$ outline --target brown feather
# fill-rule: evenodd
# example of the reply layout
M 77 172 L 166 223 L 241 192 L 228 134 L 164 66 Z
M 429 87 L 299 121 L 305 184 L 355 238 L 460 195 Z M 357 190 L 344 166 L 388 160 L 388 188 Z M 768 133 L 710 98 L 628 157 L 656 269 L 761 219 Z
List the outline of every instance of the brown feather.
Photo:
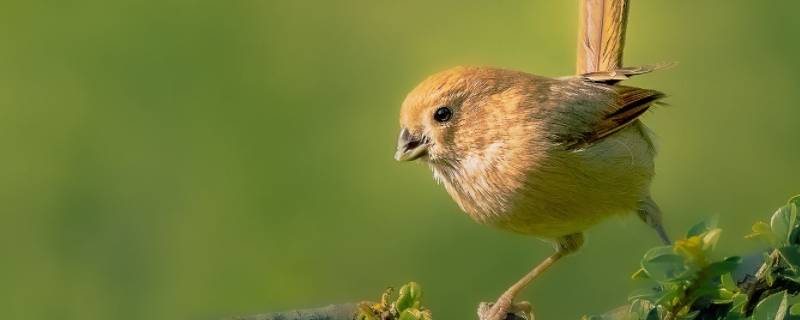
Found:
M 624 128 L 636 120 L 643 114 L 658 100 L 666 96 L 659 91 L 623 86 L 615 86 L 613 87 L 617 94 L 615 102 L 609 105 L 604 116 L 596 123 L 590 132 L 586 132 L 582 140 L 570 146 L 570 149 L 578 149 L 594 143 Z
M 619 68 L 609 71 L 604 71 L 590 72 L 582 74 L 579 77 L 589 81 L 608 84 L 615 84 L 621 81 L 627 80 L 634 76 L 650 73 L 651 72 L 671 68 L 677 64 L 673 62 L 668 63 L 662 63 L 658 64 Z

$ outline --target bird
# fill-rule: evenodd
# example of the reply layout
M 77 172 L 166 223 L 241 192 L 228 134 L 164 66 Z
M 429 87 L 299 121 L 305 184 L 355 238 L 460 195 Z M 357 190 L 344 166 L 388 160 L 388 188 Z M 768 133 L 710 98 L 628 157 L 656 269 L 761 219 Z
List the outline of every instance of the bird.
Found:
M 407 95 L 400 108 L 400 131 L 394 158 L 399 161 L 420 161 L 428 164 L 436 181 L 443 186 L 461 210 L 478 223 L 538 238 L 553 244 L 555 251 L 510 287 L 493 303 L 482 303 L 477 310 L 480 320 L 502 320 L 516 305 L 513 301 L 523 289 L 561 258 L 577 251 L 584 243 L 584 231 L 610 217 L 634 213 L 653 228 L 666 244 L 670 241 L 662 223 L 661 210 L 651 196 L 650 186 L 654 176 L 654 159 L 656 152 L 651 131 L 639 120 L 640 116 L 662 101 L 665 95 L 659 91 L 620 85 L 622 80 L 664 68 L 664 65 L 646 65 L 558 78 L 539 76 L 525 72 L 485 66 L 459 66 L 431 75 L 420 83 Z

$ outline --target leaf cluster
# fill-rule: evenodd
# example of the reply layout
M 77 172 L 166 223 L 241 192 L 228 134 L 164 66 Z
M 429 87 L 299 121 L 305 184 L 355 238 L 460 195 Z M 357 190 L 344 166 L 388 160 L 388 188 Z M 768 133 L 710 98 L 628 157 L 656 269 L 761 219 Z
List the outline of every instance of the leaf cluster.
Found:
M 676 241 L 673 245 L 653 248 L 643 256 L 639 270 L 633 274 L 633 278 L 645 284 L 645 288 L 635 292 L 629 298 L 629 304 L 602 315 L 583 317 L 589 320 L 735 320 L 743 319 L 764 320 L 800 320 L 800 261 L 800 223 L 797 210 L 800 206 L 800 196 L 796 196 L 772 215 L 769 223 L 759 221 L 753 225 L 751 234 L 746 237 L 760 241 L 770 248 L 763 253 L 763 262 L 755 273 L 741 276 L 743 265 L 741 256 L 715 258 L 714 251 L 721 234 L 714 218 L 696 225 L 689 230 L 684 239 Z
M 403 285 L 400 289 L 396 300 L 392 300 L 393 288 L 388 288 L 381 296 L 380 302 L 376 303 L 360 303 L 356 313 L 355 320 L 432 320 L 431 314 L 430 310 L 421 306 L 422 291 L 420 285 L 414 282 Z

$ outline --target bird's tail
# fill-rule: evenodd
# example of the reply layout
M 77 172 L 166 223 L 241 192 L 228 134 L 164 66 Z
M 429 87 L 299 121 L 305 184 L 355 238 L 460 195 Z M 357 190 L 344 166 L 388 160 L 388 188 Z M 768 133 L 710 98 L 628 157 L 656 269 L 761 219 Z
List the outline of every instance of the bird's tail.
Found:
M 661 211 L 658 205 L 654 202 L 650 196 L 648 196 L 639 202 L 638 216 L 646 223 L 652 227 L 658 234 L 664 244 L 669 245 L 672 243 L 663 225 Z
M 678 64 L 674 62 L 669 62 L 667 63 L 662 63 L 651 65 L 645 65 L 633 67 L 625 67 L 613 70 L 607 71 L 590 72 L 577 76 L 588 81 L 609 84 L 614 84 L 618 82 L 626 80 L 634 76 L 645 74 L 656 71 L 670 68 Z

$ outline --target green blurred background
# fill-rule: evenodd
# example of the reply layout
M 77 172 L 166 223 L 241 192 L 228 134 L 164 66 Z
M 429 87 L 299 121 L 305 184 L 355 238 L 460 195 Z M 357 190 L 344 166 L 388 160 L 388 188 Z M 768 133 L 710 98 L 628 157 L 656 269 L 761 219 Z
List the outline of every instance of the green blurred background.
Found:
M 377 297 L 385 286 L 420 281 L 436 319 L 473 319 L 477 302 L 492 300 L 552 249 L 538 240 L 482 227 L 470 221 L 433 181 L 426 166 L 393 162 L 399 104 L 412 86 L 430 73 L 458 64 L 493 65 L 557 77 L 574 71 L 577 1 L 296 1 L 5 1 L 0 4 L 0 225 L 0 319 L 214 319 L 227 315 L 310 307 Z M 754 220 L 762 219 L 798 191 L 800 95 L 800 22 L 798 1 L 633 1 L 627 41 L 626 65 L 679 61 L 679 67 L 632 80 L 630 84 L 666 91 L 670 105 L 648 115 L 645 120 L 659 135 L 660 152 L 654 194 L 666 213 L 667 227 L 675 237 L 710 214 L 721 214 L 722 253 L 743 252 L 757 247 L 742 238 Z M 624 303 L 641 253 L 658 243 L 657 237 L 634 217 L 614 219 L 589 231 L 586 249 L 558 266 L 525 292 L 541 319 L 576 319 L 583 313 L 598 313 Z

